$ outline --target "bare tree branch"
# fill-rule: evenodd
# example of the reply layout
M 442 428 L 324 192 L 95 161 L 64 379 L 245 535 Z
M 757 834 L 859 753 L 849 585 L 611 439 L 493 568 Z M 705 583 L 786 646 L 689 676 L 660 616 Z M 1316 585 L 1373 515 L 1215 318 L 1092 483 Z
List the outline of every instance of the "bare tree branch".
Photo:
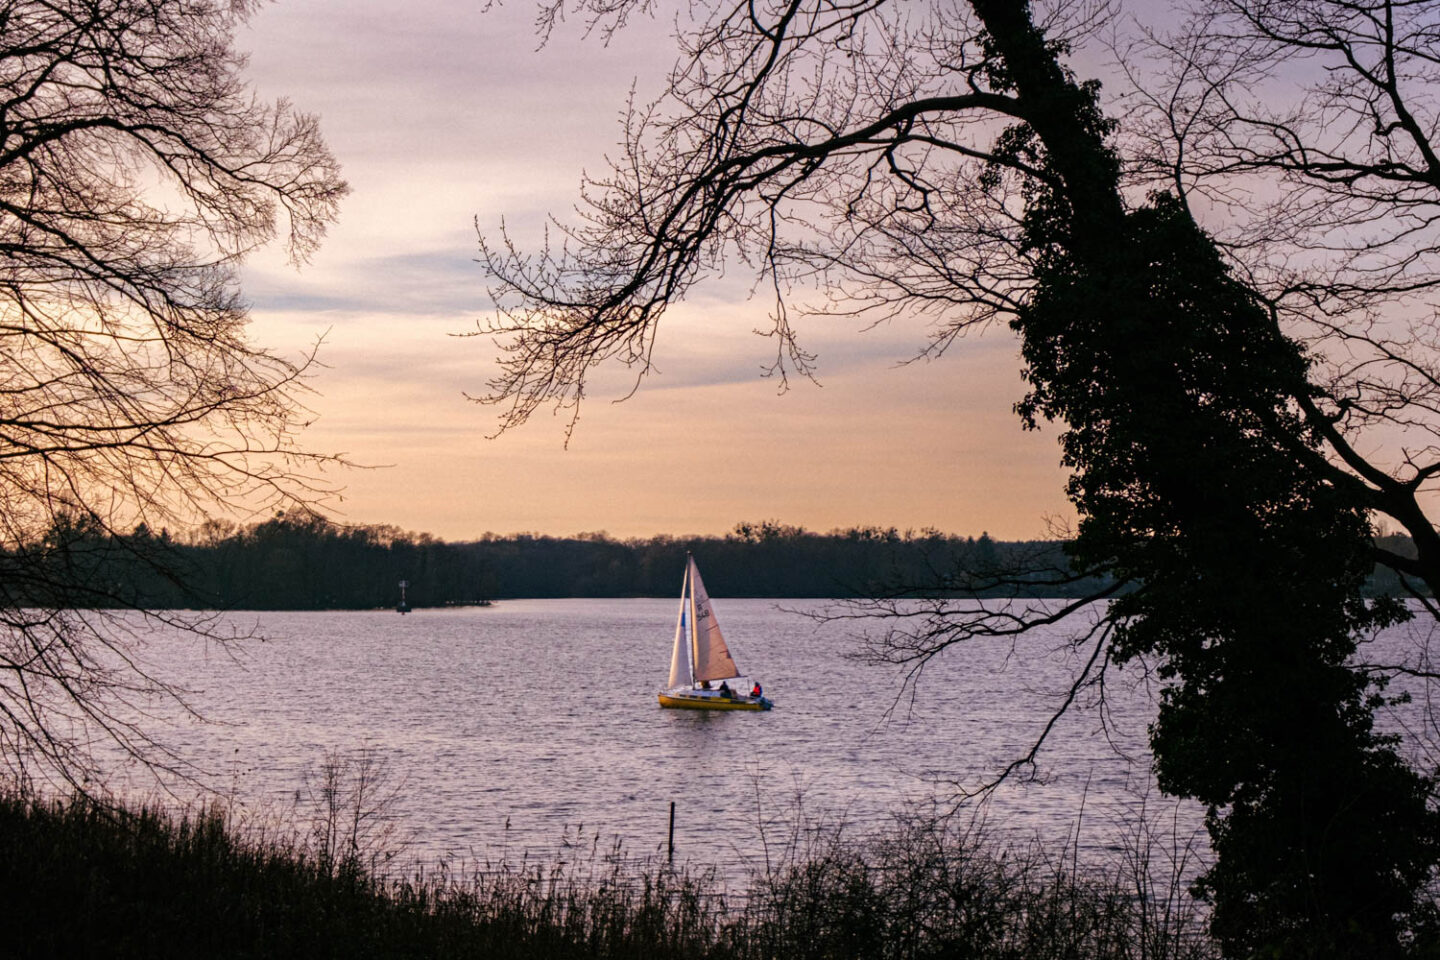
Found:
M 156 529 L 199 521 L 212 512 L 261 510 L 315 499 L 325 491 L 314 474 L 336 459 L 307 452 L 297 442 L 314 353 L 288 360 L 251 343 L 236 270 L 248 253 L 279 238 L 297 265 L 315 250 L 347 189 L 311 115 L 255 99 L 243 79 L 244 57 L 232 50 L 232 36 L 256 4 L 221 0 L 0 0 L 0 739 L 0 756 L 20 777 L 54 776 L 77 787 L 91 781 L 100 744 L 165 768 L 181 765 L 141 728 L 146 704 L 153 696 L 181 696 L 133 657 L 149 625 L 184 626 L 217 641 L 227 635 L 205 616 L 106 613 L 129 604 L 123 592 L 85 578 L 84 550 L 142 523 Z

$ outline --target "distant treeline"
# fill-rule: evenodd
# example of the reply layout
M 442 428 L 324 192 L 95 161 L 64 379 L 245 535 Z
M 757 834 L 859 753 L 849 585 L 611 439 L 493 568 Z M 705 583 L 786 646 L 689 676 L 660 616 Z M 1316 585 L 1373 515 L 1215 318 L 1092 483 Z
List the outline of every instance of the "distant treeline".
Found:
M 601 533 L 564 537 L 518 534 L 453 543 L 387 526 L 341 526 L 312 513 L 294 512 L 246 526 L 214 521 L 181 536 L 140 527 L 125 537 L 104 536 L 78 523 L 54 530 L 41 549 L 88 585 L 94 606 L 123 604 L 159 608 L 250 609 L 363 609 L 397 605 L 400 580 L 407 581 L 406 598 L 413 607 L 461 605 L 516 598 L 678 596 L 686 551 L 695 553 L 711 594 L 722 597 L 827 598 L 913 595 L 941 590 L 985 596 L 1079 596 L 1105 584 L 1099 579 L 1073 577 L 1061 541 L 998 541 L 984 534 L 978 537 L 867 527 L 818 533 L 774 522 L 742 523 L 725 536 L 617 540 Z M 1375 592 L 1401 593 L 1401 585 L 1389 571 L 1376 571 Z M 1381 545 L 1398 554 L 1412 549 L 1404 537 L 1386 537 Z

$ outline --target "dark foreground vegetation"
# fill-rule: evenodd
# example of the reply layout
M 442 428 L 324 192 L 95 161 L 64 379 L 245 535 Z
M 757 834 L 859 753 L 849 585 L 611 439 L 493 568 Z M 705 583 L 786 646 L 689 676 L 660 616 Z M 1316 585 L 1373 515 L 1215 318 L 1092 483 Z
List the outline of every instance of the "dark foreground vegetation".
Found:
M 417 870 L 405 879 L 383 879 L 352 856 L 330 855 L 324 847 L 232 827 L 217 809 L 191 816 L 108 810 L 88 802 L 37 802 L 11 794 L 0 798 L 0 895 L 6 905 L 5 953 L 10 956 L 217 957 L 788 958 L 1200 958 L 1215 955 L 1170 872 L 1137 851 L 1091 873 L 1067 851 L 1031 846 L 1005 851 L 929 818 L 905 823 L 869 844 L 845 845 L 835 833 L 797 832 L 778 861 L 753 871 L 746 896 L 727 889 L 716 876 L 594 851 L 574 861 L 491 866 L 463 873 L 442 867 Z
M 687 550 L 702 561 L 707 582 L 715 596 L 849 598 L 934 593 L 941 583 L 969 597 L 1079 597 L 1106 587 L 1107 579 L 1075 576 L 1062 541 L 998 541 L 983 532 L 979 537 L 866 526 L 820 533 L 774 522 L 742 523 L 726 536 L 615 539 L 601 532 L 565 538 L 523 533 L 455 543 L 382 525 L 342 526 L 310 512 L 294 511 L 246 526 L 214 522 L 182 535 L 140 527 L 122 536 L 67 518 L 53 526 L 45 541 L 28 547 L 39 567 L 64 575 L 54 579 L 89 590 L 88 603 L 68 595 L 69 606 L 217 609 L 368 609 L 394 605 L 399 599 L 398 581 L 408 581 L 406 601 L 416 607 L 471 604 L 497 599 L 530 598 L 665 596 L 677 593 Z M 1370 592 L 1402 594 L 1400 581 L 1390 569 L 1377 566 Z M 8 585 L 28 602 L 45 606 L 44 579 L 36 578 L 37 596 L 21 582 Z M 1410 538 L 1389 536 L 1377 543 L 1395 554 L 1414 555 Z

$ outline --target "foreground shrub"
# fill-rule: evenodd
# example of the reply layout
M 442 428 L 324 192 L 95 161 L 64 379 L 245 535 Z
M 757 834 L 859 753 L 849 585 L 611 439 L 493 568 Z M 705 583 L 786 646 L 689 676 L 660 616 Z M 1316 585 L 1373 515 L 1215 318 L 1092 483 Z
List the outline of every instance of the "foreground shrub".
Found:
M 955 957 L 1197 960 L 1213 953 L 1177 878 L 1157 886 L 1145 858 L 1127 855 L 1100 871 L 1081 871 L 1072 846 L 1049 853 L 1036 844 L 1002 849 L 946 819 L 917 817 L 863 843 L 849 843 L 842 830 L 799 829 L 775 859 L 752 870 L 743 893 L 728 896 L 722 877 L 623 858 L 619 846 L 545 864 L 501 864 L 461 873 L 442 863 L 400 879 L 377 876 L 353 857 L 317 856 L 308 844 L 230 825 L 218 809 L 179 815 L 109 808 L 85 801 L 42 801 L 12 794 L 0 797 L 0 897 L 5 905 L 6 952 L 13 956 L 193 957 L 291 957 L 680 958 L 710 960 Z

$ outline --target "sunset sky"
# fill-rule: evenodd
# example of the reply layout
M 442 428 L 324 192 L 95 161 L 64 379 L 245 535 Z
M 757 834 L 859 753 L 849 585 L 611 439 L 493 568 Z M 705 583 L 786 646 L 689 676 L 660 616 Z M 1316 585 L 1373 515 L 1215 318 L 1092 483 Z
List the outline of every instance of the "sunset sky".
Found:
M 1024 433 L 1010 407 L 1021 394 L 1016 343 L 1005 329 L 962 342 L 941 359 L 902 366 L 926 341 L 922 322 L 863 331 L 853 319 L 802 323 L 802 345 L 818 355 L 818 384 L 796 379 L 783 395 L 761 373 L 774 344 L 751 331 L 766 324 L 767 301 L 750 298 L 736 277 L 698 287 L 692 299 L 666 315 L 656 353 L 657 369 L 631 398 L 627 371 L 611 370 L 598 378 L 567 450 L 562 419 L 545 415 L 495 440 L 495 410 L 467 401 L 493 373 L 495 349 L 486 338 L 460 338 L 487 316 L 486 278 L 476 258 L 476 227 L 494 233 L 502 218 L 521 240 L 539 240 L 547 212 L 570 216 L 583 170 L 599 172 L 620 138 L 619 118 L 633 82 L 642 101 L 657 94 L 673 58 L 668 20 L 642 22 L 605 44 L 569 23 L 539 49 L 532 4 L 518 0 L 488 10 L 480 0 L 416 0 L 401 7 L 376 0 L 284 0 L 261 9 L 237 41 L 252 54 L 250 75 L 263 98 L 285 97 L 316 114 L 353 190 L 321 253 L 299 273 L 267 254 L 252 261 L 244 275 L 257 341 L 292 355 L 324 335 L 307 445 L 372 467 L 330 476 L 345 492 L 332 511 L 342 522 L 391 524 L 452 539 L 526 531 L 563 535 L 602 530 L 616 536 L 723 533 L 742 520 L 773 519 L 818 530 L 864 524 L 1021 538 L 1046 535 L 1048 520 L 1069 517 L 1054 432 Z

